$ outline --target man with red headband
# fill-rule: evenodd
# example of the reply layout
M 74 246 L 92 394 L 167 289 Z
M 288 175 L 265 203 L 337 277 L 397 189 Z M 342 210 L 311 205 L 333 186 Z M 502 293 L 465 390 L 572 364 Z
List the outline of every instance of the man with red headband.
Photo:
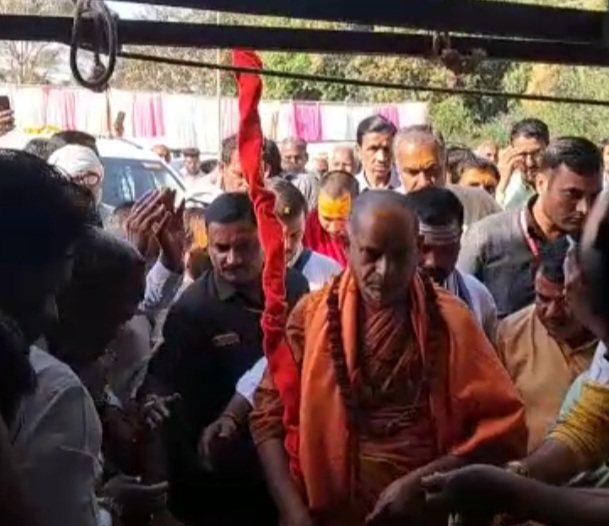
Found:
M 356 199 L 347 224 L 348 268 L 326 287 L 303 298 L 290 315 L 286 329 L 287 339 L 301 375 L 280 396 L 268 372 L 257 392 L 250 424 L 270 487 L 285 525 L 353 526 L 365 524 L 385 524 L 398 518 L 420 526 L 446 524 L 446 515 L 426 508 L 420 483 L 423 476 L 481 459 L 497 463 L 512 459 L 526 451 L 526 428 L 522 403 L 473 314 L 455 296 L 433 285 L 430 279 L 417 272 L 418 252 L 418 224 L 405 196 L 392 191 L 367 191 Z M 295 410 L 289 396 L 298 393 L 299 401 Z
M 323 176 L 320 183 L 320 190 L 316 209 L 311 212 L 307 219 L 303 242 L 305 247 L 331 258 L 344 267 L 347 262 L 345 250 L 345 227 L 351 208 L 352 201 L 358 195 L 358 183 L 349 173 L 338 171 L 332 171 Z

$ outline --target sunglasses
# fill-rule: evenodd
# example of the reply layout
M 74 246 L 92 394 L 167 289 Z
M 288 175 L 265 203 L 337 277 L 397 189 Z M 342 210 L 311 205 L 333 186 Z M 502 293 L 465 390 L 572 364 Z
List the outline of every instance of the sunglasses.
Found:
M 87 172 L 82 172 L 72 177 L 73 181 L 78 184 L 85 186 L 90 187 L 96 186 L 100 182 L 101 178 L 101 174 L 91 171 L 85 171 Z

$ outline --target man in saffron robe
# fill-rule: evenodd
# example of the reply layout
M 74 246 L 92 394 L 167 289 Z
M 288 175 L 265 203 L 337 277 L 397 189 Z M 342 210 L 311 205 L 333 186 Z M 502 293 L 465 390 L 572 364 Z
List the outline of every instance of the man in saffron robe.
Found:
M 351 208 L 352 201 L 358 194 L 358 183 L 350 174 L 340 171 L 331 171 L 323 176 L 320 182 L 320 189 L 316 209 L 310 212 L 306 222 L 305 235 L 303 241 L 305 247 L 335 260 L 343 267 L 347 264 L 345 248 L 345 227 Z
M 303 298 L 291 313 L 286 329 L 287 339 L 301 372 L 298 384 L 284 393 L 299 393 L 298 416 L 283 414 L 284 408 L 295 407 L 291 400 L 281 400 L 268 371 L 256 394 L 251 427 L 273 496 L 285 525 L 352 526 L 367 524 L 387 524 L 394 520 L 418 526 L 445 524 L 446 516 L 426 509 L 420 482 L 423 476 L 479 460 L 501 463 L 525 452 L 527 436 L 523 404 L 484 334 L 467 307 L 453 295 L 433 285 L 430 279 L 416 272 L 418 257 L 418 224 L 405 196 L 381 190 L 362 194 L 355 201 L 347 227 L 349 267 L 328 286 Z M 284 427 L 282 421 L 298 423 Z

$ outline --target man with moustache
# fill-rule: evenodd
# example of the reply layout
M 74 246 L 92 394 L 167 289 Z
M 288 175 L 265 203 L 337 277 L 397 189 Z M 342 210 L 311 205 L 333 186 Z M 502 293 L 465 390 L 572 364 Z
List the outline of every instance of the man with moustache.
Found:
M 566 275 L 563 268 L 569 244 L 565 236 L 544 245 L 535 279 L 535 303 L 520 310 L 503 319 L 499 326 L 494 341 L 500 358 L 522 396 L 527 414 L 527 423 L 529 431 L 529 451 L 534 450 L 540 444 L 555 421 L 564 398 L 574 380 L 590 366 L 599 340 L 577 320 L 566 301 L 565 294 Z
M 397 191 L 406 194 L 415 192 L 428 187 L 446 187 L 458 197 L 464 208 L 464 220 L 463 229 L 466 230 L 472 224 L 486 216 L 502 210 L 490 195 L 482 189 L 447 184 L 447 154 L 443 137 L 440 132 L 429 125 L 414 125 L 400 130 L 395 136 L 393 147 L 397 170 L 401 183 Z
M 260 320 L 265 302 L 261 280 L 264 255 L 258 236 L 257 224 L 252 203 L 245 192 L 228 192 L 217 197 L 205 211 L 209 255 L 212 266 L 182 294 L 170 311 L 163 329 L 164 341 L 150 362 L 148 375 L 142 392 L 171 396 L 178 393 L 180 399 L 172 409 L 172 418 L 168 421 L 166 443 L 170 510 L 176 518 L 190 525 L 217 524 L 240 526 L 253 517 L 263 525 L 276 522 L 275 511 L 268 495 L 249 434 L 244 432 L 218 455 L 214 455 L 215 464 L 205 457 L 201 463 L 198 447 L 205 428 L 217 420 L 232 397 L 239 378 L 263 356 Z M 309 290 L 306 279 L 295 270 L 288 269 L 285 282 L 287 303 L 291 306 Z M 230 497 L 239 505 L 228 508 L 225 503 Z
M 296 137 L 289 137 L 280 142 L 281 166 L 284 173 L 289 173 L 300 174 L 306 172 L 306 166 L 309 159 L 307 148 L 307 143 L 303 139 Z
M 376 115 L 365 119 L 358 125 L 356 136 L 356 149 L 362 165 L 361 170 L 356 176 L 360 191 L 372 189 L 396 189 L 399 185 L 399 180 L 394 175 L 392 170 L 393 160 L 393 154 L 392 143 L 397 130 L 393 124 L 382 116 Z
M 504 317 L 531 304 L 535 300 L 534 278 L 543 246 L 550 241 L 566 235 L 578 240 L 586 216 L 602 188 L 602 158 L 595 144 L 584 138 L 566 137 L 553 140 L 543 154 L 536 182 L 538 195 L 533 196 L 526 205 L 518 209 L 510 209 L 488 217 L 473 225 L 465 234 L 457 267 L 463 272 L 472 274 L 485 284 L 496 301 L 499 318 Z
M 304 247 L 303 243 L 306 215 L 306 201 L 300 191 L 289 182 L 277 178 L 269 182 L 268 187 L 275 195 L 275 213 L 283 228 L 286 267 L 299 271 L 306 279 L 311 291 L 319 290 L 335 276 L 341 273 L 342 267 L 333 259 Z M 241 377 L 236 387 L 234 396 L 216 421 L 206 428 L 202 436 L 201 449 L 207 457 L 211 458 L 218 449 L 217 444 L 233 440 L 240 430 L 246 427 L 253 403 L 254 394 L 267 367 L 267 360 L 265 356 L 257 362 L 254 367 Z
M 461 273 L 455 268 L 461 246 L 461 239 L 463 231 L 464 207 L 456 196 L 448 188 L 428 187 L 418 191 L 407 194 L 406 199 L 418 218 L 420 242 L 419 249 L 420 258 L 419 263 L 421 271 L 429 276 L 436 284 L 445 288 L 457 296 L 468 306 L 489 339 L 493 341 L 497 324 L 497 310 L 493 299 L 488 289 L 473 276 Z
M 559 421 L 542 445 L 522 461 L 509 463 L 506 469 L 485 465 L 472 466 L 449 473 L 433 475 L 423 482 L 429 503 L 462 514 L 462 523 L 487 524 L 495 513 L 508 513 L 509 524 L 537 523 L 558 526 L 570 526 L 574 524 L 601 525 L 609 523 L 609 492 L 601 489 L 588 489 L 554 486 L 565 483 L 573 476 L 587 469 L 593 469 L 609 457 L 609 361 L 607 355 L 609 340 L 609 247 L 607 241 L 609 233 L 609 195 L 604 193 L 598 200 L 587 221 L 579 247 L 569 250 L 565 271 L 569 276 L 566 283 L 566 298 L 580 323 L 584 324 L 601 342 L 593 363 L 583 382 L 582 391 L 572 408 Z
M 500 174 L 500 180 L 496 193 L 497 200 L 505 209 L 520 208 L 536 193 L 536 178 L 540 168 L 540 163 L 544 151 L 547 147 L 550 140 L 550 134 L 547 125 L 539 119 L 529 118 L 518 122 L 512 128 L 510 135 L 510 146 L 499 155 L 498 167 Z
M 417 272 L 418 221 L 404 196 L 389 190 L 363 192 L 354 202 L 348 225 L 348 268 L 328 286 L 306 296 L 297 304 L 286 325 L 286 337 L 301 374 L 281 399 L 268 370 L 255 396 L 251 427 L 268 483 L 285 525 L 332 525 L 393 524 L 396 519 L 423 526 L 446 523 L 446 516 L 426 508 L 420 484 L 422 476 L 469 463 L 475 457 L 498 463 L 523 451 L 526 440 L 521 402 L 486 337 L 464 304 Z

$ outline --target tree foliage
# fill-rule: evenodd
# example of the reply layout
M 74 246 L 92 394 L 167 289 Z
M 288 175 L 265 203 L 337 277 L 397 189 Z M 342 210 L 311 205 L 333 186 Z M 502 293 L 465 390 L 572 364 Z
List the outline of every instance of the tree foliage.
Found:
M 351 78 L 409 86 L 450 86 L 519 93 L 585 97 L 609 101 L 609 72 L 603 69 L 533 64 L 520 64 L 498 61 L 484 61 L 473 74 L 455 77 L 438 61 L 406 57 L 262 52 L 262 58 L 267 69 L 329 77 Z M 265 77 L 265 97 L 271 99 L 333 101 L 360 103 L 398 102 L 412 100 L 429 102 L 432 120 L 451 141 L 466 143 L 489 137 L 504 142 L 510 125 L 523 116 L 538 116 L 546 121 L 555 135 L 580 134 L 595 138 L 609 135 L 609 107 L 556 104 L 512 100 L 505 97 L 447 95 L 412 89 L 383 89 L 342 84 Z M 161 65 L 122 59 L 112 85 L 123 89 L 194 93 L 212 95 L 216 93 L 218 79 L 224 97 L 235 94 L 235 84 L 230 74 L 217 75 L 215 70 Z M 0 74 L 4 81 L 19 83 L 48 83 L 62 58 L 57 46 L 42 44 L 0 43 Z M 346 24 L 239 15 L 222 13 L 221 24 L 246 25 L 256 24 L 271 27 L 314 29 L 403 31 L 389 28 L 355 27 Z M 71 11 L 71 0 L 0 0 L 0 13 L 46 13 L 59 14 Z M 206 49 L 144 48 L 125 47 L 131 51 L 140 51 L 161 56 L 227 64 L 231 58 L 229 52 Z M 170 8 L 148 7 L 142 16 L 151 19 L 201 23 L 218 22 L 216 13 Z M 607 0 L 519 0 L 526 3 L 603 10 L 607 8 Z
M 208 69 L 174 66 L 134 60 L 124 60 L 119 63 L 116 74 L 112 82 L 112 87 L 134 90 L 176 92 L 210 94 L 216 92 L 216 71 Z M 133 46 L 124 46 L 125 51 L 135 52 L 170 58 L 207 62 L 216 62 L 218 57 L 218 51 L 207 49 L 199 49 L 164 47 L 152 48 Z M 143 18 L 161 21 L 208 23 L 213 22 L 213 13 L 202 11 L 194 11 L 178 9 L 150 7 L 142 13 Z M 219 55 L 222 62 L 226 62 L 228 53 L 223 51 Z
M 64 56 L 63 47 L 56 44 L 20 41 L 1 41 L 0 46 L 0 80 L 7 83 L 22 84 L 46 84 L 52 82 L 59 70 Z M 70 0 L 0 0 L 0 13 L 9 14 L 65 15 L 72 12 L 73 6 Z

